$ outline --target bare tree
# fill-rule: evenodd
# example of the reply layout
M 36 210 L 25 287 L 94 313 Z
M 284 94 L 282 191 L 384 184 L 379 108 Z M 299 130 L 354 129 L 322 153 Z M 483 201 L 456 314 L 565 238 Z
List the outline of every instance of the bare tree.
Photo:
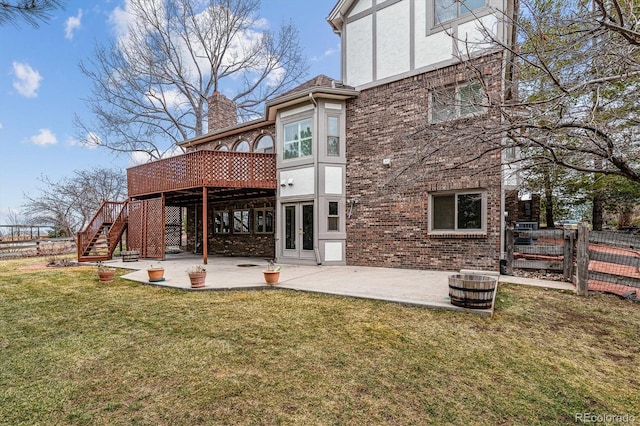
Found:
M 48 22 L 50 18 L 50 13 L 54 10 L 62 6 L 62 0 L 18 0 L 10 1 L 2 0 L 0 3 L 0 26 L 6 22 L 10 22 L 16 26 L 19 26 L 18 21 L 23 20 L 34 27 L 38 28 L 40 23 Z
M 40 194 L 36 196 L 24 195 L 27 201 L 23 207 L 24 214 L 29 217 L 31 223 L 42 223 L 55 224 L 56 230 L 63 230 L 67 236 L 73 236 L 79 230 L 84 228 L 104 200 L 122 200 L 127 197 L 126 182 L 126 176 L 120 171 L 102 168 L 74 171 L 73 177 L 65 178 L 55 182 L 46 176 L 41 176 L 40 180 L 45 186 L 39 190 Z
M 75 121 L 79 137 L 89 144 L 103 146 L 118 152 L 142 152 L 155 159 L 176 149 L 176 143 L 206 133 L 207 99 L 215 92 L 233 93 L 231 97 L 236 103 L 243 118 L 255 117 L 266 100 L 289 88 L 306 73 L 307 65 L 298 42 L 298 33 L 293 23 L 282 24 L 277 35 L 263 28 L 264 22 L 256 17 L 260 0 L 165 0 L 161 1 L 127 0 L 125 12 L 130 19 L 127 28 L 107 46 L 97 45 L 91 59 L 80 64 L 82 72 L 93 82 L 92 98 L 85 100 L 96 121 L 89 123 L 77 117 Z
M 458 40 L 468 47 L 459 55 L 467 70 L 468 78 L 482 87 L 481 93 L 470 101 L 448 96 L 447 90 L 434 89 L 431 118 L 425 117 L 425 125 L 407 137 L 413 140 L 428 141 L 439 135 L 451 144 L 466 144 L 483 147 L 479 155 L 504 155 L 510 149 L 518 154 L 507 160 L 513 167 L 530 168 L 546 164 L 567 168 L 586 174 L 616 175 L 640 183 L 640 117 L 636 108 L 640 100 L 640 5 L 635 0 L 516 0 L 516 12 L 501 17 L 513 31 L 513 37 L 497 36 L 494 27 L 480 28 L 486 37 L 478 45 L 466 40 Z M 501 50 L 506 56 L 506 79 L 503 89 L 497 90 L 491 86 L 491 79 L 474 58 Z M 446 105 L 449 109 L 472 108 L 483 118 L 445 126 L 433 122 L 433 112 L 439 105 Z M 433 155 L 435 147 L 423 144 L 417 160 L 421 164 Z

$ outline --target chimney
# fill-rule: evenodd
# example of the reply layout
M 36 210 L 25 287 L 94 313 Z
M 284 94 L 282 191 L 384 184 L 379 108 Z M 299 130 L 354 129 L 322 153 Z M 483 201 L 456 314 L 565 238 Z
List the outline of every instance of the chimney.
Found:
M 208 133 L 213 132 L 225 128 L 237 125 L 237 108 L 235 102 L 229 99 L 217 91 L 208 99 Z

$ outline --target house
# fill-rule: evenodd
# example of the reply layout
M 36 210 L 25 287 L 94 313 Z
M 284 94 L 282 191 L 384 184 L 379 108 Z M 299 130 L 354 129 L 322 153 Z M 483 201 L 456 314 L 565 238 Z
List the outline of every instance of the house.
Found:
M 96 249 L 100 240 L 106 251 L 114 249 L 116 238 L 127 227 L 127 248 L 141 250 L 141 257 L 163 257 L 167 246 L 182 245 L 181 224 L 186 221 L 186 250 L 202 253 L 205 262 L 208 255 L 256 256 L 288 262 L 450 270 L 465 268 L 498 270 L 503 246 L 505 191 L 513 189 L 505 177 L 500 152 L 482 156 L 484 146 L 476 140 L 457 141 L 455 130 L 471 122 L 488 119 L 494 112 L 481 100 L 503 95 L 506 52 L 484 41 L 483 31 L 490 31 L 494 37 L 507 39 L 509 27 L 504 17 L 511 7 L 508 0 L 340 0 L 326 18 L 342 42 L 342 75 L 339 81 L 321 75 L 268 102 L 262 118 L 238 124 L 234 103 L 217 92 L 209 100 L 209 133 L 181 143 L 188 153 L 127 169 L 129 202 L 109 205 L 79 238 L 79 259 L 96 259 L 105 254 Z

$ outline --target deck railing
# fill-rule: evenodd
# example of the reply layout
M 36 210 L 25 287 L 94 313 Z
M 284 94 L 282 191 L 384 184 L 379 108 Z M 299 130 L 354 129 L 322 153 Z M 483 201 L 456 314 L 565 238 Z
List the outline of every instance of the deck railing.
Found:
M 157 193 L 182 190 L 200 187 L 260 188 L 276 189 L 276 158 L 274 153 L 252 153 L 213 151 L 202 150 L 160 160 L 137 166 L 127 169 L 128 191 L 129 198 Z

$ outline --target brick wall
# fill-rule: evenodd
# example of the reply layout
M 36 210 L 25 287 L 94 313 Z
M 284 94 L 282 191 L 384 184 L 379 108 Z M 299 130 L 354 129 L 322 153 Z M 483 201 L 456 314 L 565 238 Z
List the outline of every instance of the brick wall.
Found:
M 253 151 L 258 141 L 265 135 L 270 135 L 273 139 L 275 144 L 275 124 L 270 124 L 257 129 L 254 129 L 240 133 L 235 135 L 217 139 L 214 141 L 201 144 L 196 148 L 199 150 L 216 150 L 221 144 L 227 147 L 229 151 L 233 151 L 236 144 L 241 141 L 248 141 L 251 147 L 251 151 Z
M 248 200 L 241 200 L 209 203 L 207 207 L 208 213 L 208 255 L 263 257 L 267 259 L 275 258 L 275 241 L 274 234 L 254 234 L 254 208 L 275 208 L 275 197 L 265 197 Z M 250 209 L 250 222 L 251 232 L 247 234 L 233 234 L 233 230 L 228 234 L 214 234 L 214 211 L 227 210 L 232 214 L 233 210 L 245 210 Z M 198 243 L 201 234 L 202 226 L 202 218 L 201 205 L 187 207 L 187 251 L 195 251 L 196 239 L 195 229 L 197 224 Z M 197 251 L 202 252 L 201 248 Z
M 540 222 L 541 206 L 541 200 L 539 194 L 532 194 L 531 199 L 526 201 L 519 199 L 518 192 L 517 190 L 506 191 L 505 198 L 505 209 L 508 213 L 507 218 L 507 224 L 512 227 L 517 221 L 532 222 Z
M 462 268 L 499 269 L 501 208 L 500 203 L 501 180 L 499 151 L 481 155 L 485 147 L 469 130 L 480 123 L 479 119 L 464 119 L 440 125 L 428 125 L 429 93 L 432 89 L 465 81 L 474 75 L 470 68 L 458 65 L 365 90 L 358 97 L 347 102 L 347 148 L 346 193 L 347 199 L 356 201 L 347 220 L 347 264 L 359 265 L 445 270 L 458 270 Z M 487 194 L 487 233 L 483 237 L 463 235 L 435 236 L 428 234 L 428 196 L 430 192 L 457 189 L 484 189 Z M 490 94 L 495 97 L 500 93 L 501 55 L 493 55 L 475 60 L 475 69 L 481 71 Z M 391 159 L 391 166 L 383 166 L 383 159 Z M 489 109 L 486 117 L 493 117 L 495 113 Z
M 231 100 L 218 92 L 215 92 L 208 100 L 208 131 L 210 132 L 237 125 L 237 107 L 234 101 Z

